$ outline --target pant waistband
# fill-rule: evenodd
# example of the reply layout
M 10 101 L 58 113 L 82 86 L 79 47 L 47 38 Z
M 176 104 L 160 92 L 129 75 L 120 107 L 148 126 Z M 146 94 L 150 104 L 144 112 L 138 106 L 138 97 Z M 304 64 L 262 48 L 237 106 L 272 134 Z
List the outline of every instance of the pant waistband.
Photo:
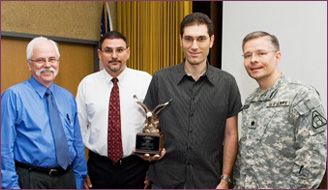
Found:
M 65 171 L 63 168 L 59 167 L 51 168 L 47 168 L 36 166 L 35 166 L 28 164 L 15 161 L 15 166 L 17 167 L 26 169 L 30 171 L 34 171 L 46 174 L 50 176 L 59 176 L 64 174 L 69 171 L 70 171 L 71 167 L 69 166 L 68 166 Z
M 135 155 L 131 155 L 120 159 L 119 161 L 115 163 L 108 157 L 100 155 L 99 154 L 94 152 L 90 150 L 89 151 L 89 158 L 94 159 L 99 159 L 105 161 L 110 162 L 115 166 L 119 166 L 124 164 L 128 164 L 133 162 L 137 162 L 144 161 L 141 158 Z

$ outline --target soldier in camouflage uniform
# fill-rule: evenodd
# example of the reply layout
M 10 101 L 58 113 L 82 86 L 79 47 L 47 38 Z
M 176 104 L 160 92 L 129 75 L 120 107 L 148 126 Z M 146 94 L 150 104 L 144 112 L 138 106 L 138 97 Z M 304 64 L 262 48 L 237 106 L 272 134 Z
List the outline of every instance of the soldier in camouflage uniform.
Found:
M 319 185 L 324 175 L 326 166 L 326 122 L 324 110 L 318 93 L 314 88 L 306 86 L 300 83 L 288 80 L 279 70 L 277 66 L 281 58 L 281 54 L 279 50 L 279 43 L 276 37 L 265 32 L 254 32 L 247 35 L 243 40 L 244 66 L 250 77 L 254 78 L 259 85 L 259 88 L 247 98 L 242 109 L 242 120 L 241 137 L 239 143 L 239 148 L 234 170 L 234 180 L 235 188 L 250 188 L 254 189 L 263 188 L 290 188 L 294 189 L 305 188 L 317 188 Z

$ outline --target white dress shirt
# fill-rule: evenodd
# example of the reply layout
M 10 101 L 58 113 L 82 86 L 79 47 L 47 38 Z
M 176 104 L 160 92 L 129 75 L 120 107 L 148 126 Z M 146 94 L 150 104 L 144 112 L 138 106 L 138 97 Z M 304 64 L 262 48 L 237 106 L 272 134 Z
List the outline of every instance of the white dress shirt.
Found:
M 81 128 L 81 131 L 84 144 L 89 150 L 104 156 L 108 156 L 108 145 L 107 141 L 108 133 L 108 110 L 110 93 L 114 83 L 111 82 L 112 76 L 104 69 L 100 71 L 89 75 L 80 82 L 76 98 L 78 111 L 78 116 Z M 125 68 L 123 72 L 118 77 L 119 83 L 118 81 L 120 100 L 121 124 L 121 128 L 123 152 L 123 157 L 131 155 L 135 148 L 136 133 L 142 132 L 145 119 L 145 114 L 143 110 L 136 102 L 132 96 L 136 94 L 140 101 L 143 101 L 152 77 L 146 72 Z

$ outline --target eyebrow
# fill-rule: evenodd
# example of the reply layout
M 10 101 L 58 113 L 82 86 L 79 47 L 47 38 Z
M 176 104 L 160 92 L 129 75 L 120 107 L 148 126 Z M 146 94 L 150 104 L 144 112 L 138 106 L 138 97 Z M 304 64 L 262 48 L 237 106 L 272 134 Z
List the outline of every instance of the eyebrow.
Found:
M 128 47 L 121 46 L 115 47 L 111 47 L 107 46 L 102 49 L 108 48 L 106 49 L 113 49 L 122 48 L 126 48 Z
M 253 51 L 245 51 L 245 53 L 250 52 L 263 51 L 273 51 L 271 50 L 261 49 L 257 49 Z
M 210 36 L 204 35 L 195 36 L 189 35 L 184 35 L 185 38 L 185 36 L 190 37 L 208 37 Z

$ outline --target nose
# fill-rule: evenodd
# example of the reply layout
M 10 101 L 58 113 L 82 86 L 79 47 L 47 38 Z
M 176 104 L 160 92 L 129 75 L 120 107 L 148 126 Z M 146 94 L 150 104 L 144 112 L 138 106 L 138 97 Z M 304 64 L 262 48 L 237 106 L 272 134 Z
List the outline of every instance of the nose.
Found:
M 252 56 L 250 58 L 250 62 L 257 62 L 258 61 L 258 57 L 256 53 L 252 53 Z
M 198 48 L 198 44 L 195 38 L 192 43 L 191 49 L 192 48 L 193 49 L 197 49 Z
M 118 54 L 117 56 L 118 53 L 114 50 L 112 54 L 112 58 L 117 58 Z
M 45 59 L 44 66 L 45 67 L 51 67 L 51 64 L 49 60 L 47 59 Z

